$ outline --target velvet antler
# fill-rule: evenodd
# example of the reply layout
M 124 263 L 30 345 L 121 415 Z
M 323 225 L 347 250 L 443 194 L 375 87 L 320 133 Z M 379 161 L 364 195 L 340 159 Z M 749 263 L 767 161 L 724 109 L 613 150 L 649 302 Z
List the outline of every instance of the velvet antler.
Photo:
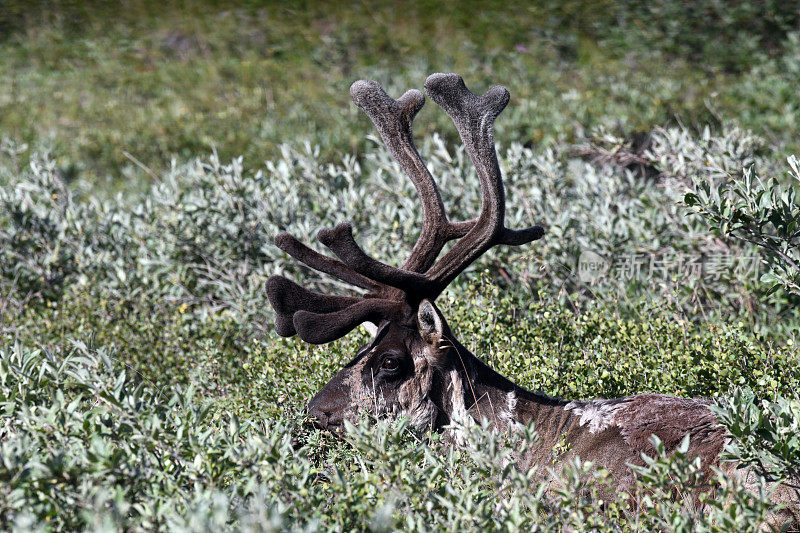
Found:
M 431 296 L 438 296 L 462 271 L 490 248 L 499 244 L 519 246 L 540 238 L 544 235 L 544 229 L 539 225 L 516 231 L 504 227 L 505 211 L 505 199 L 502 177 L 496 155 L 493 135 L 494 121 L 506 106 L 510 96 L 508 90 L 501 86 L 493 86 L 480 97 L 468 90 L 459 74 L 433 74 L 426 79 L 425 86 L 428 96 L 451 117 L 477 171 L 481 185 L 482 199 L 481 214 L 464 238 L 458 241 L 434 266 L 429 273 L 429 277 L 437 281 L 437 292 Z
M 375 81 L 356 81 L 350 91 L 352 101 L 371 118 L 392 155 L 413 182 L 422 203 L 423 221 L 420 235 L 409 257 L 399 269 L 369 257 L 355 241 L 350 224 L 344 223 L 333 228 L 320 230 L 317 238 L 337 256 L 339 260 L 328 257 L 309 248 L 287 233 L 276 236 L 276 245 L 290 255 L 310 267 L 368 291 L 364 297 L 330 296 L 309 291 L 281 276 L 272 276 L 267 283 L 268 297 L 277 314 L 276 331 L 284 337 L 297 333 L 304 341 L 319 344 L 329 342 L 343 336 L 361 323 L 393 320 L 412 325 L 417 305 L 424 299 L 434 299 L 467 267 L 490 248 L 499 244 L 522 245 L 542 237 L 544 230 L 539 225 L 516 231 L 504 227 L 505 201 L 502 178 L 494 147 L 493 122 L 508 103 L 509 93 L 504 87 L 494 86 L 481 96 L 471 94 L 458 74 L 433 74 L 426 79 L 425 87 L 428 94 L 453 120 L 479 176 L 482 195 L 482 206 L 479 218 L 464 222 L 451 222 L 447 217 L 438 187 L 423 162 L 413 142 L 412 129 L 413 119 L 425 103 L 421 91 L 411 90 L 395 101 Z M 460 239 L 440 260 L 436 261 L 446 243 L 454 239 Z

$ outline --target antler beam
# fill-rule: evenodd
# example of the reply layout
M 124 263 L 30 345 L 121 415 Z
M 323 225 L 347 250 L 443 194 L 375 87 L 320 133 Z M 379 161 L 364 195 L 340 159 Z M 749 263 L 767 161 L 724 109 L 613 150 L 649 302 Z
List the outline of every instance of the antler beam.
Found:
M 498 244 L 522 245 L 542 237 L 545 231 L 540 225 L 517 231 L 510 230 L 504 227 L 505 209 L 505 199 L 502 177 L 496 155 L 493 134 L 494 121 L 506 106 L 509 100 L 509 91 L 503 86 L 493 86 L 481 96 L 474 95 L 465 85 L 461 76 L 454 74 L 433 74 L 426 79 L 425 88 L 430 98 L 451 117 L 476 169 L 481 183 L 482 201 L 481 214 L 464 238 L 458 241 L 428 272 L 429 277 L 436 280 L 437 288 L 436 297 L 461 272 L 490 248 Z
M 352 100 L 358 108 L 365 112 L 374 124 L 391 154 L 411 180 L 417 191 L 422 205 L 423 225 L 420 235 L 409 257 L 402 266 L 402 270 L 414 272 L 426 272 L 434 262 L 446 242 L 464 236 L 469 228 L 461 224 L 449 223 L 438 187 L 421 158 L 414 143 L 412 129 L 414 118 L 424 105 L 425 98 L 419 90 L 409 90 L 396 101 L 388 95 L 376 81 L 359 80 L 351 86 L 350 92 Z

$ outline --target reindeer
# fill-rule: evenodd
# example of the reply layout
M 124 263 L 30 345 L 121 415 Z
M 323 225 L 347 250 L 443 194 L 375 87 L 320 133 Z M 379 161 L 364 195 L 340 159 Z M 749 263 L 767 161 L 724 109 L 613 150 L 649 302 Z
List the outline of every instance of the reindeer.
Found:
M 451 117 L 479 176 L 482 198 L 481 214 L 474 220 L 455 222 L 448 220 L 437 185 L 419 155 L 412 138 L 412 121 L 425 102 L 422 92 L 411 89 L 395 101 L 374 81 L 356 81 L 350 88 L 352 101 L 372 119 L 389 151 L 414 184 L 422 204 L 423 222 L 420 235 L 407 260 L 398 269 L 368 256 L 355 241 L 350 223 L 318 231 L 318 238 L 338 259 L 316 252 L 285 232 L 275 237 L 277 247 L 304 264 L 368 292 L 363 296 L 334 296 L 310 291 L 281 276 L 272 276 L 267 283 L 268 298 L 277 315 L 275 329 L 280 336 L 298 336 L 307 343 L 324 344 L 342 337 L 362 323 L 373 324 L 374 337 L 355 356 L 308 404 L 307 411 L 318 428 L 339 432 L 345 420 L 354 420 L 364 411 L 376 416 L 405 417 L 419 430 L 441 431 L 457 417 L 488 418 L 499 431 L 516 424 L 534 424 L 541 442 L 537 450 L 517 462 L 522 469 L 552 465 L 555 448 L 560 462 L 578 456 L 608 470 L 615 490 L 634 491 L 635 475 L 630 465 L 643 465 L 642 455 L 656 453 L 650 437 L 657 436 L 668 451 L 676 448 L 688 433 L 690 437 L 690 454 L 701 459 L 707 470 L 716 465 L 733 474 L 736 466 L 719 460 L 727 435 L 709 407 L 710 401 L 644 393 L 614 400 L 564 401 L 523 389 L 488 367 L 457 340 L 434 301 L 465 268 L 495 245 L 520 246 L 541 238 L 545 230 L 539 225 L 520 230 L 506 229 L 504 188 L 493 139 L 494 121 L 510 101 L 507 88 L 495 85 L 479 96 L 472 93 L 458 74 L 433 74 L 424 82 L 427 95 Z M 800 519 L 799 493 L 782 486 L 774 494 L 775 503 L 790 504 L 784 515 L 771 521 L 786 523 Z M 453 239 L 458 241 L 439 259 L 444 246 Z M 746 483 L 753 483 L 756 477 L 748 473 Z

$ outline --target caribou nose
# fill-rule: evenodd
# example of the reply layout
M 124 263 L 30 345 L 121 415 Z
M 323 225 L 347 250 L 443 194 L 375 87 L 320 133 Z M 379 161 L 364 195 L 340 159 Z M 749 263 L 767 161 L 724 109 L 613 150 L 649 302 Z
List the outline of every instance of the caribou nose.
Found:
M 309 419 L 309 422 L 313 427 L 324 430 L 328 428 L 329 414 L 310 403 L 306 408 L 306 414 Z
M 336 431 L 342 428 L 344 418 L 348 410 L 350 399 L 347 388 L 342 383 L 341 373 L 319 391 L 309 402 L 306 408 L 306 413 L 313 425 L 318 428 L 330 431 Z

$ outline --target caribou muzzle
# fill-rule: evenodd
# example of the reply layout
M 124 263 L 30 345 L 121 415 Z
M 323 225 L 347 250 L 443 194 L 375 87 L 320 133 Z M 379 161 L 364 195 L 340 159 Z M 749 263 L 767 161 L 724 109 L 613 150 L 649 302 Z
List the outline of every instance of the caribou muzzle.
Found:
M 351 404 L 350 395 L 348 391 L 348 387 L 344 384 L 342 379 L 338 375 L 317 393 L 310 401 L 306 407 L 306 413 L 309 418 L 310 423 L 317 428 L 334 432 L 338 431 L 343 427 L 343 423 L 347 409 Z

